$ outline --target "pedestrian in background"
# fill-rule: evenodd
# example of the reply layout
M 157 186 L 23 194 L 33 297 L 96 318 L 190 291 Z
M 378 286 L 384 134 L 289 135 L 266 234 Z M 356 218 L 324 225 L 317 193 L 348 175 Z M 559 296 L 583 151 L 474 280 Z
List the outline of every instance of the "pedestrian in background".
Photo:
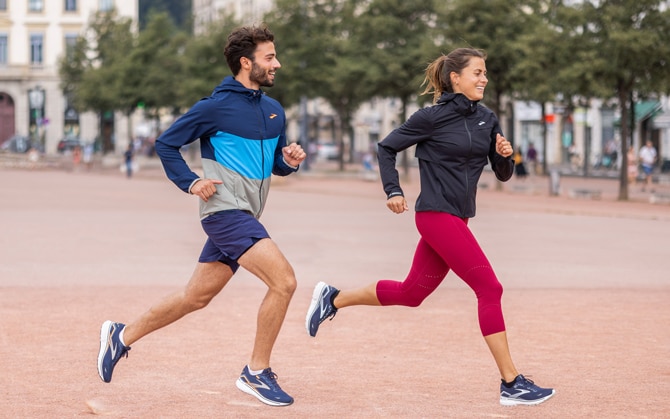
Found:
M 528 169 L 530 174 L 534 175 L 538 174 L 538 160 L 537 151 L 533 143 L 530 143 L 526 154 L 526 159 L 528 163 Z
M 295 172 L 306 156 L 301 147 L 286 142 L 286 116 L 283 108 L 277 101 L 266 96 L 261 88 L 274 86 L 276 72 L 281 66 L 276 56 L 273 33 L 265 27 L 241 27 L 229 35 L 224 54 L 234 77 L 227 76 L 210 96 L 199 101 L 156 140 L 156 150 L 168 177 L 183 191 L 199 198 L 201 224 L 208 237 L 190 280 L 182 290 L 168 296 L 129 324 L 105 321 L 101 328 L 98 372 L 103 381 L 110 382 L 115 366 L 122 356 L 127 356 L 130 346 L 144 336 L 170 324 L 187 314 L 205 307 L 223 288 L 241 266 L 262 280 L 268 288 L 257 315 L 255 340 L 250 359 L 235 383 L 238 388 L 269 405 L 284 406 L 292 404 L 294 399 L 281 389 L 277 382 L 277 376 L 270 367 L 270 356 L 297 284 L 293 269 L 259 220 L 267 199 L 272 175 L 285 176 Z M 180 153 L 180 148 L 199 139 L 203 178 L 192 171 Z M 215 366 L 228 356 L 233 348 L 221 348 L 226 357 L 212 360 Z
M 126 174 L 128 178 L 131 178 L 133 174 L 134 152 L 134 145 L 132 141 L 130 141 L 126 150 L 124 153 L 124 159 Z
M 647 140 L 644 146 L 642 146 L 639 152 L 639 157 L 643 173 L 645 177 L 644 184 L 642 191 L 647 190 L 644 188 L 649 187 L 653 193 L 654 192 L 652 188 L 652 176 L 653 170 L 657 160 L 657 152 L 651 140 Z
M 322 282 L 316 285 L 306 319 L 306 327 L 310 336 L 315 336 L 321 323 L 345 307 L 359 305 L 382 306 L 398 305 L 416 307 L 436 289 L 451 269 L 473 289 L 478 299 L 478 313 L 480 329 L 498 367 L 502 379 L 500 385 L 500 403 L 504 405 L 539 404 L 553 396 L 554 389 L 539 387 L 518 372 L 511 358 L 501 304 L 503 289 L 490 264 L 468 226 L 469 219 L 475 216 L 475 200 L 477 185 L 483 170 L 489 163 L 499 181 L 508 181 L 514 172 L 513 148 L 503 135 L 496 114 L 480 104 L 488 81 L 484 52 L 470 48 L 459 48 L 431 63 L 426 70 L 425 79 L 427 86 L 423 94 L 433 93 L 435 105 L 418 110 L 401 126 L 390 133 L 378 146 L 378 163 L 388 207 L 394 213 L 401 214 L 409 210 L 399 179 L 396 163 L 397 154 L 414 145 L 419 163 L 421 191 L 415 205 L 415 221 L 420 237 L 409 272 L 404 281 L 380 280 L 358 289 L 343 291 Z M 433 376 L 431 385 L 454 385 L 446 378 L 438 384 Z
M 528 174 L 524 161 L 522 149 L 518 149 L 514 152 L 513 156 L 515 172 L 516 176 L 524 180 Z

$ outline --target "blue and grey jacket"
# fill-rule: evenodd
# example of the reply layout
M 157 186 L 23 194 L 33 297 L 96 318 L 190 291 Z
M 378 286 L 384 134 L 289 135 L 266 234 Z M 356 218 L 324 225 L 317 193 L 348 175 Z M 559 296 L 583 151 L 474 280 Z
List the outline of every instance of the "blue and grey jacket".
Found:
M 200 139 L 202 165 L 205 178 L 222 180 L 223 184 L 217 185 L 217 192 L 206 202 L 200 200 L 200 219 L 222 210 L 237 209 L 249 212 L 257 218 L 261 216 L 268 193 L 272 174 L 285 176 L 298 170 L 283 160 L 282 149 L 286 144 L 286 119 L 284 110 L 279 103 L 259 90 L 248 89 L 229 75 L 216 87 L 211 95 L 195 103 L 191 109 L 173 123 L 156 141 L 156 150 L 169 179 L 185 192 L 190 192 L 190 188 L 199 177 L 186 163 L 180 151 L 181 147 Z

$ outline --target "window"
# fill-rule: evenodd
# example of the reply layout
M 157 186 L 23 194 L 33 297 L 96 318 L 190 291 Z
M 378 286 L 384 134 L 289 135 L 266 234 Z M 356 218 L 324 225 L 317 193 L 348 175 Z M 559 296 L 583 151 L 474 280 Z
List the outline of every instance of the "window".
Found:
M 6 34 L 0 33 L 0 65 L 6 65 L 8 62 L 8 37 Z
M 65 37 L 65 50 L 66 54 L 70 55 L 74 49 L 76 45 L 78 37 L 78 35 L 76 34 L 66 34 Z
M 99 5 L 100 3 L 100 11 L 111 11 L 114 7 L 114 1 L 112 0 L 100 0 Z
M 43 34 L 30 34 L 30 54 L 31 64 L 35 65 L 39 65 L 43 63 Z
M 34 12 L 42 12 L 43 10 L 43 0 L 29 0 L 28 7 L 29 7 L 29 11 Z
M 76 11 L 77 9 L 77 1 L 75 0 L 65 0 L 65 11 Z

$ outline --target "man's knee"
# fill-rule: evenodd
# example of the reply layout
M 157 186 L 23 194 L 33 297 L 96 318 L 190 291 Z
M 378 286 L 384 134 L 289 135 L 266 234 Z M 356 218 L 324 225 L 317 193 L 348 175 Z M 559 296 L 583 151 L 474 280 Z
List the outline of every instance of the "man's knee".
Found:
M 198 294 L 186 291 L 184 295 L 184 300 L 183 300 L 189 311 L 194 311 L 202 309 L 206 307 L 212 300 L 216 294 L 209 294 L 211 293 L 203 294 Z
M 286 297 L 291 298 L 297 288 L 297 281 L 294 275 L 286 275 L 280 281 L 275 281 L 271 287 L 272 291 L 276 292 Z

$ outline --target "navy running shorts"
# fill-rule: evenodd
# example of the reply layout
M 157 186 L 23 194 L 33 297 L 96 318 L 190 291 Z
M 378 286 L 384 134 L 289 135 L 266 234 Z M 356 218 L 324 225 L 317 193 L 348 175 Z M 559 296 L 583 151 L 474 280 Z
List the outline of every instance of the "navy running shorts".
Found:
M 201 224 L 208 237 L 198 261 L 204 263 L 218 261 L 228 265 L 235 273 L 239 267 L 237 260 L 250 248 L 261 239 L 270 237 L 263 225 L 254 217 L 250 214 L 240 210 L 235 209 L 217 212 L 201 220 Z

